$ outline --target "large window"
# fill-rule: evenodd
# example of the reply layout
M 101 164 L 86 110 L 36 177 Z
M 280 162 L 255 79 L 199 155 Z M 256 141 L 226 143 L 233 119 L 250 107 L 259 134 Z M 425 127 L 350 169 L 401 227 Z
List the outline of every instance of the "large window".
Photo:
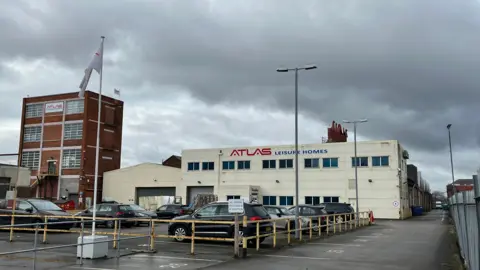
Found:
M 41 131 L 42 127 L 40 126 L 33 126 L 31 127 L 25 127 L 24 130 L 24 142 L 37 142 L 41 140 Z
M 292 196 L 280 196 L 280 205 L 285 206 L 287 206 L 294 205 L 293 200 L 294 197 Z
M 357 167 L 368 167 L 368 157 L 357 157 Z M 352 157 L 352 167 L 355 167 L 355 159 L 356 158 Z
M 372 166 L 376 166 L 374 167 L 381 166 L 389 166 L 389 157 L 387 156 L 373 156 L 372 159 Z
M 262 164 L 263 169 L 275 169 L 276 167 L 276 160 L 264 160 L 263 159 Z
M 235 168 L 235 162 L 233 161 L 223 161 L 222 164 L 222 169 L 225 170 L 234 170 Z
M 323 158 L 323 168 L 338 168 L 338 158 Z
M 84 111 L 84 100 L 74 100 L 70 101 L 67 101 L 66 104 L 66 114 L 74 114 L 83 113 Z
M 320 204 L 320 197 L 318 196 L 305 196 L 305 204 L 313 205 L 317 205 Z
M 277 205 L 276 198 L 278 197 L 274 196 L 263 196 L 263 205 Z
M 39 165 L 39 161 L 40 153 L 39 151 L 30 151 L 28 152 L 23 152 L 22 155 L 22 159 L 21 166 L 24 167 L 30 168 L 32 170 L 37 170 Z
M 242 197 L 239 195 L 227 195 L 226 198 L 227 196 L 227 201 L 233 199 L 239 199 Z
M 327 203 L 338 203 L 339 201 L 339 197 L 337 196 L 332 197 L 328 196 L 325 196 L 324 198 L 324 202 Z
M 27 106 L 26 104 L 25 115 L 26 118 L 41 117 L 43 112 L 43 104 L 28 104 Z
M 246 170 L 250 169 L 250 161 L 237 161 L 237 166 L 239 167 L 236 167 L 240 170 Z
M 210 171 L 214 170 L 214 162 L 202 162 L 202 170 L 206 171 Z
M 188 162 L 187 167 L 188 171 L 199 171 L 200 169 L 200 163 L 198 162 Z
M 83 126 L 82 123 L 66 123 L 64 127 L 64 139 L 66 140 L 77 139 L 81 139 L 82 137 L 82 130 Z
M 320 167 L 319 160 L 318 158 L 307 158 L 303 160 L 305 161 L 304 162 L 305 168 L 318 168 Z
M 280 160 L 279 161 L 279 168 L 293 168 L 293 159 L 282 159 Z
M 65 149 L 67 150 L 63 150 L 62 165 L 63 168 L 68 169 L 79 169 L 81 164 L 81 150 L 79 149 Z

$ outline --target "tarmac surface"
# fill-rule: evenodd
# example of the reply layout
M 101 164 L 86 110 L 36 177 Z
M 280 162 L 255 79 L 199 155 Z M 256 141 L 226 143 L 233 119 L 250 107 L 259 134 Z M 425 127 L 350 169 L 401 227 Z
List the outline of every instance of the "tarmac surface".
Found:
M 310 269 L 403 270 L 411 269 L 434 270 L 445 270 L 450 269 L 452 254 L 449 231 L 450 226 L 443 211 L 434 211 L 424 216 L 402 221 L 377 221 L 375 225 L 344 233 L 290 246 L 286 245 L 285 235 L 279 238 L 276 249 L 272 247 L 272 239 L 266 239 L 257 252 L 254 248 L 248 248 L 248 257 L 244 259 L 233 259 L 233 245 L 229 243 L 218 243 L 195 241 L 195 255 L 190 255 L 190 243 L 177 243 L 170 239 L 156 239 L 156 253 L 146 253 L 148 238 L 122 241 L 118 250 L 110 249 L 109 258 L 98 260 L 84 260 L 81 267 L 76 257 L 76 248 L 72 247 L 36 252 L 36 269 L 85 269 L 96 270 L 131 269 L 177 269 L 181 270 L 200 269 L 227 269 L 231 270 L 255 268 L 280 270 L 284 269 L 303 270 Z M 8 232 L 0 232 L 0 252 L 32 248 L 34 234 L 27 232 L 17 232 L 13 243 L 8 243 Z M 0 257 L 0 269 L 33 269 L 33 252 Z M 39 237 L 39 247 L 45 247 L 75 243 L 79 234 L 56 234 L 48 233 L 48 244 L 41 244 L 41 233 Z M 123 229 L 122 232 L 148 232 L 148 227 Z M 166 232 L 166 225 L 161 225 L 156 228 L 157 233 Z M 119 259 L 115 258 L 118 251 L 122 255 Z M 99 229 L 99 231 L 110 231 L 107 229 Z

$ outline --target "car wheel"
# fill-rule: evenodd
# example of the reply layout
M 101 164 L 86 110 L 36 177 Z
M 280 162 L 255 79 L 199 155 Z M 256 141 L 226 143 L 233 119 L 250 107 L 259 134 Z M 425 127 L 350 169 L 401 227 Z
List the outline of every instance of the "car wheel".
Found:
M 313 223 L 312 226 L 312 231 L 314 232 L 318 232 L 320 228 L 319 227 L 317 223 Z
M 112 220 L 107 220 L 109 221 L 106 221 L 105 225 L 106 227 L 111 229 L 114 228 L 115 224 L 116 223 Z
M 342 216 L 338 216 L 337 218 L 336 216 L 336 223 L 338 224 L 343 223 L 343 219 L 344 220 Z
M 187 227 L 183 225 L 179 225 L 175 227 L 173 231 L 174 238 L 173 239 L 178 242 L 183 242 L 187 239 L 184 237 L 188 236 L 187 230 L 188 231 Z

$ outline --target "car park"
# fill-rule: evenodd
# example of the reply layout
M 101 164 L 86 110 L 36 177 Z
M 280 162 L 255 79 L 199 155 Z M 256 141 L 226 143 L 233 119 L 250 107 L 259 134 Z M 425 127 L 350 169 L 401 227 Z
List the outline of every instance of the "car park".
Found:
M 69 229 L 73 227 L 75 223 L 64 223 L 68 221 L 73 221 L 73 219 L 67 217 L 71 215 L 52 202 L 47 200 L 37 199 L 27 199 L 17 198 L 15 201 L 15 211 L 13 210 L 13 200 L 0 200 L 0 215 L 0 225 L 6 225 L 11 224 L 11 215 L 14 213 L 19 216 L 14 218 L 15 224 L 44 223 L 46 218 L 49 223 L 56 223 L 64 222 L 61 224 L 49 224 L 48 227 L 52 229 Z
M 136 218 L 145 220 L 146 219 L 150 219 L 157 218 L 157 214 L 155 212 L 146 210 L 138 205 L 134 204 L 130 204 L 129 206 L 130 206 L 135 214 L 135 216 Z M 136 226 L 140 226 L 144 224 L 149 225 L 149 221 L 142 221 L 138 220 L 140 221 L 135 221 L 134 225 Z
M 221 221 L 234 222 L 234 215 L 229 213 L 228 208 L 228 202 L 212 202 L 196 210 L 193 214 L 176 217 L 173 220 L 177 221 L 186 220 L 213 221 L 211 222 Z M 204 223 L 195 223 L 195 235 L 202 237 L 227 238 L 234 238 L 234 225 L 232 224 Z M 270 220 L 271 218 L 264 206 L 257 203 L 244 203 L 244 215 L 239 215 L 239 220 L 242 220 L 245 215 L 249 221 L 253 221 Z M 192 236 L 192 223 L 171 222 L 168 227 L 168 234 L 174 236 L 173 240 L 180 242 L 185 241 L 185 236 Z M 256 235 L 256 223 L 249 223 L 246 228 L 242 228 L 242 223 L 240 225 L 239 235 L 252 236 Z M 272 232 L 273 228 L 273 224 L 270 222 L 261 222 L 259 226 L 260 234 L 267 234 Z M 263 242 L 266 237 L 261 237 L 258 241 Z
M 328 214 L 324 207 L 319 205 L 298 205 L 299 211 L 299 216 L 305 218 L 309 220 L 311 219 L 312 221 L 312 226 L 314 231 L 318 231 L 319 226 L 318 225 L 319 219 L 320 221 L 320 226 L 322 226 L 322 231 L 326 230 L 326 226 L 325 225 L 327 224 L 326 217 Z M 289 208 L 289 210 L 293 213 L 295 213 L 295 206 Z
M 180 204 L 168 204 L 160 206 L 156 211 L 156 214 L 159 219 L 171 219 L 175 217 L 180 216 L 187 214 L 188 214 L 187 210 L 188 206 Z
M 132 227 L 136 221 L 132 220 L 136 217 L 134 210 L 128 204 L 108 203 L 96 204 L 96 217 L 103 218 L 111 218 L 107 220 L 96 220 L 96 226 L 100 225 L 104 226 L 108 228 L 114 228 L 115 224 L 114 218 L 122 219 L 120 222 L 122 226 L 128 227 Z M 93 218 L 93 208 L 89 208 L 74 215 L 80 217 L 86 217 Z M 85 225 L 88 225 L 92 222 L 85 222 Z
M 295 214 L 286 207 L 282 206 L 273 206 L 269 205 L 271 206 L 264 206 L 267 211 L 269 214 L 272 220 L 275 220 L 275 225 L 278 231 L 279 230 L 287 230 L 288 228 L 288 220 L 290 223 L 290 228 L 293 229 L 295 228 Z M 303 226 L 305 228 L 309 226 L 309 219 L 304 217 L 300 217 L 300 221 L 302 222 L 302 228 Z
M 355 211 L 351 205 L 352 204 L 342 203 L 321 203 L 323 204 L 319 204 L 319 206 L 323 206 L 329 215 L 333 215 L 334 214 L 339 216 L 335 216 L 335 219 L 336 223 L 341 223 L 345 221 L 347 221 L 351 219 L 355 219 L 354 214 L 355 216 Z M 333 216 L 329 218 L 332 222 L 334 217 Z

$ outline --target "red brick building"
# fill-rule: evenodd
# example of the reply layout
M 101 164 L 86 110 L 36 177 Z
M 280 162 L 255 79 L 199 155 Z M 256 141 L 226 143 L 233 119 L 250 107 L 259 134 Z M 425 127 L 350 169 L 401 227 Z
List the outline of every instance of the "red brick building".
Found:
M 446 188 L 447 188 L 447 196 L 448 198 L 452 197 L 455 192 L 460 192 L 473 190 L 474 185 L 473 183 L 473 179 L 459 179 L 454 182 L 455 187 L 455 191 L 452 187 L 452 184 L 448 184 Z
M 76 201 L 78 206 L 82 207 L 93 202 L 96 140 L 98 109 L 98 93 L 86 91 L 84 98 L 79 98 L 77 92 L 45 96 L 23 98 L 23 103 L 19 149 L 19 162 L 32 170 L 31 179 L 31 197 L 54 199 L 65 196 Z M 102 178 L 103 172 L 120 168 L 121 156 L 123 112 L 123 102 L 106 96 L 102 96 L 102 110 L 101 121 L 98 194 L 98 200 L 102 199 Z

